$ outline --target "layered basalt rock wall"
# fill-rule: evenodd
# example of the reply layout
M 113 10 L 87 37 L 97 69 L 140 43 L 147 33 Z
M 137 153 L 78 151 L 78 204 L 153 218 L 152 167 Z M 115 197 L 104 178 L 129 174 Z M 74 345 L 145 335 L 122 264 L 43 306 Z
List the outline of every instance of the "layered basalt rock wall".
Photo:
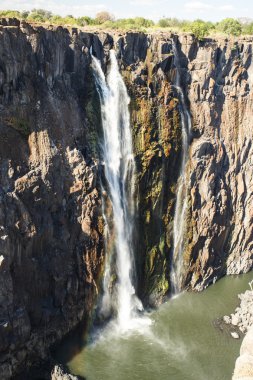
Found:
M 0 30 L 0 269 L 0 370 L 7 379 L 47 355 L 49 346 L 61 338 L 82 320 L 91 314 L 100 290 L 100 279 L 103 273 L 104 257 L 101 179 L 103 182 L 103 166 L 100 156 L 100 143 L 102 137 L 99 101 L 90 64 L 90 49 L 101 61 L 105 71 L 108 64 L 108 52 L 111 47 L 116 49 L 121 71 L 129 90 L 131 120 L 136 161 L 136 198 L 137 202 L 135 246 L 138 294 L 146 304 L 158 304 L 170 289 L 170 273 L 173 257 L 172 227 L 182 149 L 181 142 L 180 101 L 174 87 L 175 69 L 173 61 L 173 43 L 179 55 L 181 84 L 192 116 L 192 130 L 189 157 L 186 167 L 188 178 L 188 207 L 183 258 L 184 287 L 200 290 L 222 275 L 247 271 L 252 268 L 252 130 L 252 39 L 233 40 L 206 40 L 200 43 L 190 35 L 177 37 L 167 33 L 148 34 L 138 33 L 92 33 L 73 29 L 33 26 L 13 20 L 3 20 Z
M 1 100 L 0 121 L 0 319 L 0 368 L 1 378 L 6 379 L 28 367 L 39 358 L 47 357 L 50 344 L 61 338 L 79 322 L 90 315 L 98 290 L 98 279 L 103 261 L 103 221 L 101 211 L 101 191 L 99 183 L 100 162 L 96 142 L 100 133 L 98 99 L 94 98 L 94 92 L 90 62 L 75 34 L 71 35 L 65 29 L 49 30 L 24 24 L 20 26 L 2 27 L 0 31 L 0 96 Z M 94 40 L 94 49 L 98 38 L 86 34 L 85 38 Z
M 252 177 L 253 173 L 252 168 L 252 107 L 253 103 L 252 72 L 253 68 L 252 57 L 252 38 L 245 38 L 237 41 L 231 40 L 206 41 L 198 45 L 191 42 L 188 38 L 184 37 L 180 40 L 182 56 L 187 57 L 187 66 L 185 70 L 189 78 L 188 95 L 193 122 L 193 139 L 190 149 L 190 159 L 188 165 L 190 194 L 189 199 L 190 220 L 188 224 L 188 239 L 185 251 L 185 272 L 186 284 L 194 289 L 201 290 L 209 283 L 226 274 L 237 274 L 249 271 L 252 267 Z
M 149 303 L 157 302 L 169 287 L 170 279 L 169 275 L 173 257 L 172 229 L 181 153 L 181 142 L 180 103 L 177 92 L 173 86 L 175 82 L 175 68 L 173 62 L 173 44 L 178 53 L 181 84 L 192 118 L 189 157 L 186 167 L 188 178 L 188 204 L 182 272 L 184 276 L 183 286 L 192 289 L 201 290 L 210 283 L 225 274 L 236 274 L 249 271 L 252 267 L 252 162 L 252 75 L 253 71 L 252 56 L 252 38 L 226 40 L 226 39 L 198 41 L 191 35 L 175 36 L 161 33 L 156 35 L 135 37 L 134 48 L 138 45 L 143 55 L 137 58 L 124 58 L 124 50 L 119 48 L 121 59 L 125 63 L 122 70 L 127 82 L 131 99 L 131 111 L 136 157 L 138 168 L 139 231 L 143 231 L 139 236 L 142 264 L 140 273 L 142 297 L 148 298 Z M 124 40 L 127 52 L 130 37 L 126 36 Z

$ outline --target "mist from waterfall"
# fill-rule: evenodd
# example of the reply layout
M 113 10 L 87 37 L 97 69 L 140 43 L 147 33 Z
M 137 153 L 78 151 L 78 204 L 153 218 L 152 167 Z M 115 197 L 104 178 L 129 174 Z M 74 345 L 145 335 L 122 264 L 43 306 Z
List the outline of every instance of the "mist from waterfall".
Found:
M 125 330 L 130 329 L 138 318 L 138 312 L 143 309 L 142 303 L 136 296 L 133 281 L 133 223 L 135 206 L 134 205 L 134 177 L 135 167 L 134 158 L 132 150 L 132 142 L 130 126 L 129 105 L 130 100 L 127 93 L 126 87 L 119 71 L 117 60 L 115 52 L 111 49 L 110 54 L 110 62 L 107 75 L 105 76 L 98 59 L 92 56 L 92 64 L 96 87 L 100 98 L 102 122 L 104 136 L 102 149 L 106 179 L 108 184 L 109 196 L 112 204 L 113 214 L 113 229 L 112 233 L 114 237 L 110 236 L 110 232 L 107 228 L 107 247 L 110 239 L 114 238 L 114 250 L 116 258 L 116 273 L 117 279 L 112 292 L 111 280 L 113 269 L 112 251 L 107 253 L 104 281 L 104 293 L 102 301 L 101 313 L 105 315 L 110 313 L 112 309 L 117 315 L 117 323 L 121 330 Z
M 173 231 L 173 261 L 171 277 L 174 292 L 177 293 L 181 290 L 182 284 L 182 272 L 183 260 L 184 240 L 186 228 L 187 200 L 187 189 L 188 189 L 186 169 L 186 164 L 188 156 L 189 145 L 189 141 L 192 125 L 190 113 L 186 104 L 184 93 L 182 89 L 181 83 L 180 66 L 177 48 L 175 43 L 173 41 L 174 64 L 176 68 L 176 75 L 174 87 L 177 91 L 180 102 L 179 106 L 182 134 L 182 156 L 181 161 L 180 174 L 177 185 L 176 203 L 175 208 Z

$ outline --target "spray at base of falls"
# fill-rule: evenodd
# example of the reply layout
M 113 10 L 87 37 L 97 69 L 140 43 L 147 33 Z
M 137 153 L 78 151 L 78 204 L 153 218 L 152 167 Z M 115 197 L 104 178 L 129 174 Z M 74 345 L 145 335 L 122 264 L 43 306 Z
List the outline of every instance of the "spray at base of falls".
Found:
M 181 279 L 182 272 L 183 260 L 184 240 L 186 225 L 187 201 L 188 185 L 188 181 L 186 173 L 186 164 L 188 156 L 190 134 L 192 125 L 190 112 L 187 107 L 184 94 L 181 85 L 180 68 L 177 47 L 173 41 L 174 64 L 176 68 L 176 78 L 174 87 L 178 94 L 180 102 L 180 114 L 182 133 L 182 158 L 180 171 L 180 175 L 178 181 L 174 220 L 173 229 L 173 261 L 171 277 L 173 289 L 174 293 L 178 293 L 181 289 L 182 285 L 182 277 Z
M 92 66 L 97 90 L 100 98 L 102 122 L 104 136 L 103 147 L 103 155 L 105 171 L 105 176 L 108 184 L 109 194 L 113 210 L 113 226 L 115 233 L 114 248 L 116 259 L 116 268 L 117 282 L 114 293 L 109 290 L 112 271 L 112 258 L 107 256 L 104 280 L 104 295 L 102 301 L 101 313 L 110 313 L 111 309 L 116 309 L 117 317 L 117 325 L 120 330 L 127 330 L 136 327 L 142 318 L 138 318 L 138 312 L 142 311 L 143 307 L 141 302 L 136 295 L 132 279 L 133 277 L 133 250 L 132 245 L 133 235 L 132 231 L 133 227 L 134 211 L 134 173 L 135 169 L 134 158 L 132 150 L 132 142 L 130 126 L 130 119 L 128 107 L 129 103 L 129 99 L 124 82 L 120 74 L 115 52 L 111 49 L 110 54 L 110 64 L 108 73 L 106 77 L 103 72 L 99 61 L 92 55 Z M 110 239 L 110 234 L 106 236 Z

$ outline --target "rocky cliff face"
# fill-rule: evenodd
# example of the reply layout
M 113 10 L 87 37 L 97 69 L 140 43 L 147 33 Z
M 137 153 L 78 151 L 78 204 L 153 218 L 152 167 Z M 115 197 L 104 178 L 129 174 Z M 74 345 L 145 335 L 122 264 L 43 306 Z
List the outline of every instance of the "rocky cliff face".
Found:
M 4 21 L 0 29 L 0 292 L 0 370 L 7 379 L 47 355 L 48 346 L 59 339 L 91 313 L 99 290 L 104 261 L 103 228 L 100 178 L 103 178 L 103 167 L 100 159 L 99 144 L 102 133 L 98 98 L 90 65 L 90 46 L 106 70 L 109 48 L 116 49 L 121 70 L 131 98 L 130 109 L 137 169 L 136 196 L 138 203 L 135 240 L 138 293 L 147 304 L 157 304 L 170 289 L 170 273 L 173 257 L 172 227 L 182 149 L 181 142 L 180 103 L 173 85 L 175 76 L 172 45 L 176 46 L 179 57 L 181 84 L 192 116 L 193 124 L 189 157 L 186 168 L 188 177 L 188 206 L 183 257 L 183 287 L 200 290 L 222 275 L 247 271 L 252 268 L 252 192 L 251 185 L 253 173 L 252 154 L 252 39 L 197 42 L 192 36 L 177 36 L 159 33 L 151 35 L 140 33 L 89 33 L 73 29 L 33 26 L 13 20 Z
M 93 83 L 87 56 L 81 51 L 83 44 L 79 42 L 76 34 L 71 35 L 60 27 L 55 31 L 23 25 L 2 27 L 0 33 L 0 95 L 1 99 L 0 120 L 0 347 L 0 372 L 5 379 L 26 368 L 38 358 L 46 357 L 49 345 L 59 339 L 90 313 L 98 290 L 97 281 L 103 261 L 103 222 L 101 212 L 100 186 L 98 181 L 100 168 L 97 147 L 94 143 L 99 133 L 99 115 L 93 95 Z M 84 38 L 98 40 L 95 36 L 84 35 Z
M 201 46 L 184 37 L 180 41 L 182 58 L 187 57 L 185 72 L 189 79 L 188 94 L 193 121 L 193 139 L 190 149 L 190 159 L 188 165 L 190 194 L 189 201 L 188 245 L 185 250 L 185 285 L 200 290 L 212 281 L 224 274 L 236 274 L 249 271 L 252 267 L 252 192 L 251 188 L 252 178 L 252 89 L 252 39 L 211 41 L 207 41 Z
M 164 34 L 148 36 L 136 35 L 133 47 L 142 51 L 142 56 L 133 58 L 125 57 L 129 43 L 129 36 L 124 37 L 125 51 L 119 43 L 120 57 L 124 63 L 123 74 L 126 78 L 132 101 L 131 111 L 136 154 L 138 166 L 139 214 L 140 232 L 139 238 L 142 263 L 140 274 L 142 297 L 148 297 L 148 302 L 157 302 L 169 288 L 170 278 L 169 274 L 173 257 L 172 227 L 181 155 L 181 128 L 178 96 L 173 86 L 175 82 L 175 68 L 173 62 L 173 44 L 177 50 L 180 66 L 181 87 L 185 95 L 192 118 L 192 127 L 189 157 L 186 167 L 188 178 L 188 206 L 182 267 L 183 279 L 182 287 L 201 290 L 210 283 L 225 274 L 236 274 L 249 271 L 252 267 L 252 196 L 251 185 L 253 172 L 251 158 L 252 146 L 252 38 L 236 40 L 207 40 L 200 42 L 190 35 L 180 37 Z

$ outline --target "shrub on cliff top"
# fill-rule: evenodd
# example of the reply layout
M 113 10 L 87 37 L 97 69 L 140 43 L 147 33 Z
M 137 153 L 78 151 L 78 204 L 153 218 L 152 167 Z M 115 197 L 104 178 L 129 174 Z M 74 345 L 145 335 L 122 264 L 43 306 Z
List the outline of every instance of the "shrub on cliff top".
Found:
M 132 20 L 134 20 L 134 24 L 137 26 L 146 28 L 151 27 L 155 24 L 154 23 L 152 20 L 146 19 L 142 17 L 137 17 Z
M 251 23 L 243 25 L 242 31 L 244 33 L 242 34 L 253 35 L 253 22 L 251 22 Z
M 158 22 L 158 25 L 163 28 L 168 27 L 170 26 L 169 19 L 165 18 L 162 18 L 164 19 L 160 19 Z
M 0 11 L 0 17 L 13 18 L 21 18 L 21 13 L 18 11 L 6 10 L 2 10 L 4 11 Z
M 178 32 L 182 31 L 191 32 L 200 40 L 209 35 L 212 30 L 215 32 L 221 32 L 227 35 L 231 35 L 238 36 L 242 34 L 253 35 L 253 24 L 252 19 L 245 18 L 236 20 L 237 19 L 227 18 L 215 24 L 211 22 L 206 22 L 202 20 L 188 21 L 190 20 L 182 20 L 175 18 L 161 18 L 156 25 L 152 20 L 141 17 L 121 19 L 115 20 L 113 15 L 106 11 L 97 13 L 96 18 L 92 18 L 87 16 L 81 16 L 77 18 L 71 15 L 64 17 L 58 15 L 52 14 L 52 12 L 42 9 L 34 9 L 31 11 L 24 11 L 6 10 L 0 11 L 0 17 L 16 18 L 21 19 L 26 19 L 30 22 L 45 23 L 49 23 L 59 25 L 79 26 L 83 27 L 88 25 L 97 25 L 102 28 L 121 29 L 128 30 L 143 31 L 147 28 L 157 27 L 174 29 Z
M 52 12 L 42 9 L 33 9 L 29 14 L 27 18 L 29 20 L 39 22 L 45 22 L 51 18 L 52 16 Z
M 77 18 L 77 25 L 82 26 L 90 25 L 94 25 L 95 24 L 95 20 L 90 17 L 86 16 L 82 16 L 82 17 Z
M 191 32 L 200 40 L 207 36 L 212 28 L 213 30 L 215 25 L 210 22 L 205 22 L 201 20 L 195 20 L 187 25 L 182 29 L 185 31 L 189 31 Z
M 104 28 L 105 27 L 108 28 L 117 29 L 132 30 L 130 29 L 138 30 L 142 31 L 144 27 L 145 28 L 152 27 L 155 23 L 151 20 L 140 17 L 135 17 L 137 18 L 119 19 L 115 21 L 108 21 L 102 24 Z
M 242 32 L 242 26 L 239 21 L 232 18 L 227 18 L 218 23 L 217 29 L 222 32 L 229 35 L 239 36 Z
M 163 28 L 169 27 L 170 28 L 182 28 L 187 23 L 189 23 L 185 20 L 180 20 L 176 18 L 166 18 L 164 17 L 158 21 L 158 26 L 162 27 Z

